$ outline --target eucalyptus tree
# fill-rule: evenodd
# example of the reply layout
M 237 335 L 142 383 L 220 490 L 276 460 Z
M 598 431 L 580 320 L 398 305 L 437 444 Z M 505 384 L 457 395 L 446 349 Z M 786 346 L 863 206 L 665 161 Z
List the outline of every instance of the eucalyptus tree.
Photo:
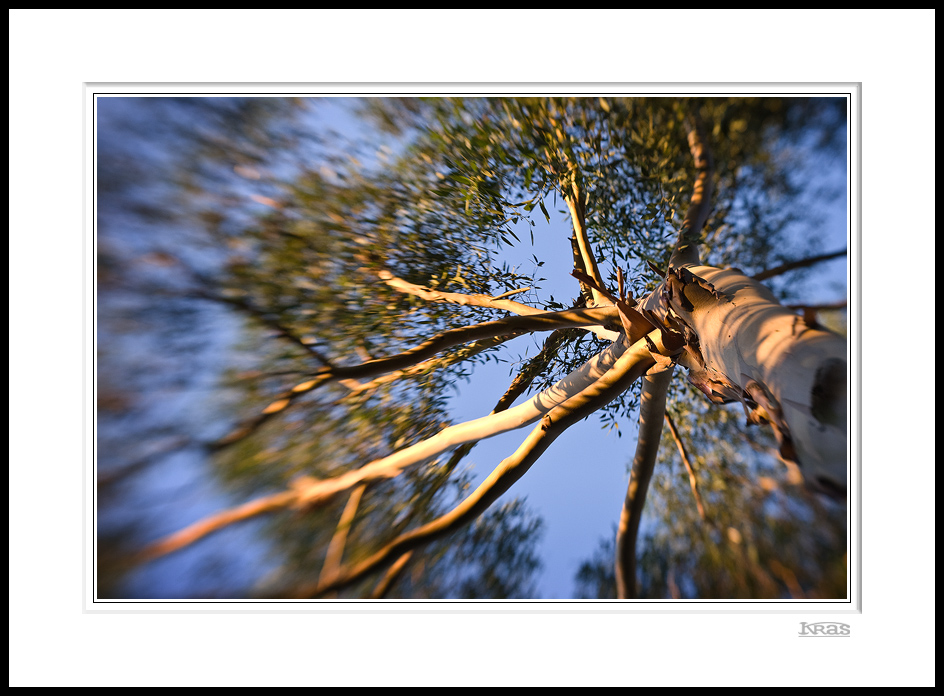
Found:
M 842 253 L 791 237 L 809 210 L 810 190 L 797 175 L 808 153 L 841 148 L 846 105 L 843 100 L 771 98 L 606 98 L 374 99 L 363 103 L 363 117 L 391 136 L 386 147 L 359 153 L 325 145 L 320 158 L 285 167 L 235 161 L 234 198 L 258 204 L 249 214 L 212 205 L 199 213 L 219 264 L 211 273 L 186 264 L 187 293 L 234 307 L 281 341 L 264 353 L 254 345 L 252 375 L 242 389 L 234 426 L 206 445 L 226 472 L 253 472 L 243 493 L 249 500 L 148 545 L 137 558 L 145 563 L 250 517 L 277 516 L 309 531 L 292 534 L 293 557 L 308 559 L 264 589 L 267 595 L 290 597 L 384 596 L 414 568 L 412 591 L 417 590 L 425 563 L 457 561 L 456 548 L 487 538 L 506 560 L 527 549 L 536 525 L 515 525 L 514 506 L 494 519 L 488 511 L 572 424 L 597 412 L 605 420 L 634 417 L 639 427 L 630 480 L 613 545 L 613 596 L 636 597 L 637 542 L 648 490 L 667 429 L 688 467 L 687 481 L 671 480 L 676 511 L 683 491 L 696 495 L 698 478 L 721 482 L 724 472 L 695 471 L 676 421 L 691 413 L 702 426 L 736 402 L 751 429 L 724 416 L 714 429 L 773 452 L 780 470 L 837 499 L 846 496 L 846 340 L 817 322 L 807 301 L 804 314 L 778 300 L 791 292 L 790 283 L 771 288 L 761 284 Z M 449 424 L 445 399 L 456 378 L 473 377 L 476 364 L 495 359 L 504 344 L 522 334 L 547 334 L 541 350 L 522 363 L 491 412 L 471 421 Z M 573 261 L 573 300 L 541 297 L 538 279 L 501 264 L 501 248 L 523 243 L 525 234 L 536 248 L 568 244 Z M 521 444 L 472 491 L 459 464 L 478 440 L 528 427 Z M 571 219 L 571 239 L 542 239 L 541 224 L 557 206 Z M 790 569 L 771 582 L 753 584 L 744 593 L 767 596 L 792 588 Z M 710 543 L 738 535 L 735 522 L 710 523 L 700 514 Z M 695 532 L 670 524 L 662 528 L 683 535 Z M 799 537 L 810 531 L 787 525 Z

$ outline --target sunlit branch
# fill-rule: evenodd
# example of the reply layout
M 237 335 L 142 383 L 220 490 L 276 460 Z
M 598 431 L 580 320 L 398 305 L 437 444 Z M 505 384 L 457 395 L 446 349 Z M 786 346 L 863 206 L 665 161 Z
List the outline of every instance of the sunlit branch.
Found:
M 394 276 L 387 270 L 379 272 L 380 278 L 389 286 L 402 292 L 414 295 L 431 302 L 450 303 L 467 306 L 474 306 L 498 309 L 508 311 L 521 316 L 527 316 L 544 313 L 544 310 L 515 301 L 504 299 L 510 295 L 528 291 L 530 287 L 510 291 L 494 297 L 478 294 L 449 293 L 431 290 L 408 282 Z M 588 327 L 603 340 L 616 340 L 617 332 L 600 327 Z M 579 251 L 575 251 L 575 264 L 579 259 L 581 263 L 577 270 L 586 271 L 579 255 Z
M 524 393 L 536 377 L 548 364 L 562 345 L 581 332 L 581 329 L 561 329 L 553 332 L 547 338 L 541 351 L 530 359 L 514 379 L 508 389 L 500 398 L 490 413 L 492 415 L 506 411 L 520 395 Z M 444 467 L 444 471 L 453 471 L 458 464 L 474 447 L 479 440 L 475 440 L 457 447 Z
M 493 410 L 493 414 L 506 410 L 530 385 L 536 376 L 545 369 L 561 347 L 581 334 L 583 330 L 571 328 L 572 329 L 559 329 L 549 334 L 541 350 L 529 360 L 512 382 L 505 394 L 501 397 Z
M 707 517 L 705 509 L 698 487 L 694 468 L 688 456 L 686 449 L 678 431 L 669 413 L 665 412 L 665 421 L 674 440 L 684 465 L 688 473 L 690 486 L 698 511 L 700 517 L 703 521 L 707 521 Z
M 621 599 L 636 598 L 636 546 L 639 526 L 645 503 L 646 495 L 659 449 L 667 389 L 674 370 L 670 368 L 643 379 L 639 421 L 639 433 L 628 487 L 620 517 L 617 533 L 615 566 L 617 597 Z
M 826 261 L 847 255 L 846 249 L 836 251 L 790 262 L 781 265 L 761 272 L 753 276 L 753 280 L 762 281 L 786 273 L 790 271 L 811 266 Z
M 609 372 L 623 353 L 621 344 L 613 344 L 580 368 L 523 404 L 507 410 L 448 427 L 427 439 L 339 476 L 309 485 L 299 503 L 305 505 L 321 505 L 339 493 L 359 483 L 396 477 L 407 467 L 417 464 L 454 447 L 487 438 L 534 423 L 554 408 L 563 403 Z
M 176 533 L 170 535 L 148 546 L 138 554 L 136 560 L 140 562 L 146 562 L 183 548 L 213 533 L 238 522 L 287 507 L 297 499 L 296 491 L 290 490 L 253 500 L 239 506 L 208 517 Z
M 581 329 L 560 329 L 551 333 L 545 341 L 541 351 L 530 359 L 514 379 L 509 387 L 496 404 L 491 413 L 499 413 L 508 409 L 511 405 L 528 387 L 537 375 L 546 367 L 562 345 L 576 335 L 580 333 Z M 371 596 L 375 598 L 384 595 L 395 578 L 387 580 L 393 571 L 398 577 L 399 571 L 413 552 L 409 551 L 393 564 Z M 444 467 L 444 471 L 452 472 L 463 458 L 468 455 L 478 442 L 477 441 L 464 444 L 455 449 Z
M 445 349 L 468 342 L 499 336 L 519 335 L 536 331 L 549 331 L 560 328 L 581 327 L 610 323 L 618 319 L 618 314 L 612 306 L 592 309 L 573 309 L 522 316 L 518 316 L 447 330 L 410 349 L 393 356 L 374 359 L 357 365 L 324 369 L 315 373 L 315 380 L 322 376 L 333 380 L 344 378 L 365 378 L 413 365 Z M 299 385 L 295 391 L 307 391 L 304 385 Z
M 469 306 L 485 307 L 503 310 L 524 316 L 542 313 L 544 310 L 515 301 L 506 299 L 510 295 L 528 291 L 530 287 L 516 290 L 494 297 L 482 294 L 468 294 L 436 291 L 416 285 L 395 276 L 387 270 L 383 270 L 378 275 L 390 287 L 401 292 L 414 295 L 430 302 L 447 303 Z
M 300 588 L 291 596 L 300 597 L 317 597 L 354 583 L 387 564 L 405 552 L 416 548 L 457 530 L 480 515 L 522 476 L 565 429 L 610 402 L 655 364 L 646 341 L 642 339 L 623 354 L 612 368 L 590 386 L 550 411 L 513 454 L 501 462 L 475 491 L 450 512 L 429 523 L 402 535 L 362 562 L 352 565 L 334 581 L 326 584 Z M 661 342 L 660 331 L 655 331 L 648 336 L 652 341 Z
M 670 268 L 688 264 L 700 264 L 699 237 L 709 214 L 713 187 L 713 161 L 702 124 L 697 119 L 690 128 L 688 136 L 689 146 L 697 172 L 688 209 L 680 230 L 677 243 L 669 262 Z
M 412 557 L 414 551 L 407 551 L 398 558 L 387 570 L 370 595 L 370 599 L 380 599 L 384 598 L 398 578 L 400 577 L 407 564 Z
M 571 191 L 563 197 L 570 211 L 576 239 L 583 268 L 578 270 L 583 270 L 601 286 L 603 282 L 596 259 L 591 247 L 587 233 L 585 217 L 585 195 L 573 177 L 571 184 Z M 590 287 L 595 305 L 601 304 L 605 299 L 596 288 Z
M 445 331 L 408 350 L 392 356 L 369 360 L 357 365 L 320 369 L 309 379 L 278 395 L 268 406 L 255 416 L 245 421 L 227 435 L 210 445 L 210 449 L 219 450 L 243 439 L 254 432 L 271 417 L 285 410 L 302 395 L 328 383 L 345 379 L 362 379 L 410 367 L 448 348 L 465 343 L 500 336 L 512 337 L 535 331 L 548 331 L 560 328 L 592 326 L 609 323 L 618 319 L 618 311 L 611 306 L 592 309 L 575 309 L 524 316 L 516 316 Z
M 481 340 L 470 344 L 463 350 L 451 355 L 434 357 L 402 370 L 397 371 L 375 378 L 369 382 L 359 383 L 358 387 L 353 389 L 344 396 L 344 400 L 362 393 L 411 375 L 422 374 L 447 367 L 457 362 L 464 361 L 488 349 L 513 339 L 516 336 L 499 336 Z
M 574 271 L 587 275 L 587 270 L 580 253 L 580 251 L 576 235 L 570 237 Z M 582 281 L 580 281 L 581 296 L 588 305 L 594 302 L 592 289 Z
M 597 381 L 610 370 L 627 350 L 622 341 L 611 345 L 575 371 L 521 405 L 477 419 L 448 427 L 429 438 L 364 466 L 331 479 L 319 480 L 306 477 L 296 480 L 289 491 L 251 501 L 233 510 L 214 515 L 154 544 L 141 554 L 141 560 L 148 560 L 180 548 L 224 527 L 229 524 L 284 507 L 311 507 L 325 504 L 338 494 L 359 484 L 396 477 L 407 467 L 424 461 L 454 447 L 486 438 L 529 425 Z
M 366 488 L 365 484 L 353 489 L 343 510 L 335 532 L 329 544 L 319 578 L 320 583 L 326 582 L 336 576 L 340 568 L 349 531 L 355 517 L 362 496 Z

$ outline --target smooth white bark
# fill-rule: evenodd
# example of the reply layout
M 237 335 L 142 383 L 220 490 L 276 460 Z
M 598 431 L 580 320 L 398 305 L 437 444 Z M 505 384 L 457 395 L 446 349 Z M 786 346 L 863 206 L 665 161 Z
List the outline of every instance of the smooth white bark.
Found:
M 784 454 L 794 457 L 810 484 L 841 495 L 847 484 L 846 431 L 846 363 L 847 348 L 845 339 L 828 331 L 810 328 L 801 317 L 779 303 L 769 290 L 753 279 L 735 270 L 703 266 L 690 266 L 686 269 L 701 281 L 688 282 L 680 292 L 674 292 L 668 302 L 676 314 L 697 336 L 704 367 L 701 378 L 711 383 L 730 386 L 757 403 L 757 413 L 773 423 L 787 443 Z M 653 309 L 661 303 L 658 290 L 646 302 Z

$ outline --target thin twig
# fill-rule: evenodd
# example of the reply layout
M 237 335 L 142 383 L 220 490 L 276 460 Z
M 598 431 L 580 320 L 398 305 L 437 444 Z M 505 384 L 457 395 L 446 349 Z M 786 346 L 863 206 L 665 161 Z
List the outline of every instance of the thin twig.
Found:
M 761 272 L 753 276 L 753 280 L 762 281 L 783 274 L 796 269 L 808 267 L 823 262 L 847 255 L 846 249 L 835 251 L 786 263 L 781 265 Z
M 688 456 L 686 449 L 678 431 L 669 413 L 665 411 L 665 419 L 679 452 L 688 473 L 691 491 L 692 491 L 700 517 L 704 521 L 708 521 L 705 509 L 698 487 L 694 468 Z
M 261 309 L 243 297 L 231 296 L 215 293 L 205 290 L 192 290 L 191 295 L 197 298 L 225 304 L 240 310 L 247 314 L 275 332 L 277 336 L 285 338 L 305 351 L 323 365 L 330 368 L 333 364 L 328 357 L 304 341 L 289 328 L 277 320 L 271 313 Z
M 787 308 L 794 310 L 800 310 L 805 311 L 810 310 L 815 312 L 822 311 L 826 311 L 847 308 L 847 300 L 840 300 L 832 303 L 812 304 L 798 304 L 786 305 Z

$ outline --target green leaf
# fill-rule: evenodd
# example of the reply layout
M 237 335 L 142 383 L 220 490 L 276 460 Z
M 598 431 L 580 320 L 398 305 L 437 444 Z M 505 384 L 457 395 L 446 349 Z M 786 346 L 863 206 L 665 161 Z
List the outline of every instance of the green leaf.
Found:
M 550 216 L 542 200 L 539 200 L 538 202 L 540 206 L 541 210 L 545 217 L 548 223 L 550 223 Z

